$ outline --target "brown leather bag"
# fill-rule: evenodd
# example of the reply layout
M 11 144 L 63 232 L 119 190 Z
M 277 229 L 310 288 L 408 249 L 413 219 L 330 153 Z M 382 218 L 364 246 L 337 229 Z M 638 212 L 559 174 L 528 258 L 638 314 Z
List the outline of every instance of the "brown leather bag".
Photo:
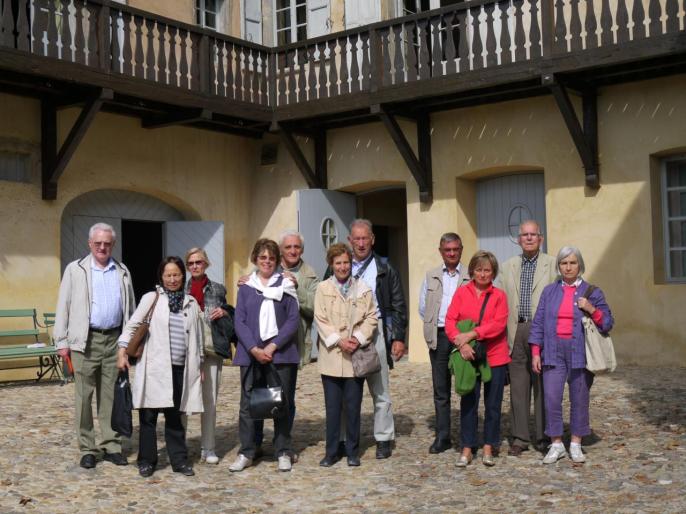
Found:
M 136 329 L 129 342 L 126 350 L 127 356 L 137 359 L 141 357 L 147 337 L 150 323 L 157 301 L 159 298 L 159 292 L 156 292 L 155 300 L 141 323 Z

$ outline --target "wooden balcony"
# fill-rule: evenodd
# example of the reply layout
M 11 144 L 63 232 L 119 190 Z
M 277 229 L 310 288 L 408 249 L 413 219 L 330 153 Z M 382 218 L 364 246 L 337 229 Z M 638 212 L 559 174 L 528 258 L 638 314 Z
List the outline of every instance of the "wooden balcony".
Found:
M 381 119 L 402 147 L 402 136 L 393 117 L 397 114 L 412 117 L 427 128 L 429 112 L 482 103 L 552 93 L 556 98 L 584 162 L 589 184 L 598 180 L 593 161 L 593 97 L 598 86 L 686 71 L 685 0 L 476 0 L 275 48 L 257 45 L 105 0 L 4 0 L 0 20 L 0 91 L 33 95 L 56 105 L 98 102 L 98 108 L 140 116 L 144 125 L 149 128 L 181 123 L 257 137 L 269 129 L 315 133 L 338 126 Z M 584 123 L 577 119 L 568 97 L 568 87 L 584 96 Z M 421 156 L 407 156 L 408 164 L 417 179 L 422 167 Z M 310 170 L 309 185 L 321 186 L 325 173 Z

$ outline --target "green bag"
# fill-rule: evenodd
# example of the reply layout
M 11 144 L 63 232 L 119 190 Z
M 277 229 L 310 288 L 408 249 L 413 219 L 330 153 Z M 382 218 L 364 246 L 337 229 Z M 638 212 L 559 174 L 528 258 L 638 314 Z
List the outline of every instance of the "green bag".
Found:
M 465 361 L 456 347 L 451 352 L 449 363 L 449 368 L 455 379 L 455 391 L 461 396 L 473 392 L 476 382 L 477 376 L 480 376 L 482 382 L 489 382 L 493 376 L 490 367 L 487 362 L 482 362 L 475 366 L 472 361 Z M 468 332 L 472 330 L 476 325 L 473 320 L 467 319 L 458 322 L 456 326 L 461 333 Z M 473 347 L 477 341 L 473 340 L 469 344 Z

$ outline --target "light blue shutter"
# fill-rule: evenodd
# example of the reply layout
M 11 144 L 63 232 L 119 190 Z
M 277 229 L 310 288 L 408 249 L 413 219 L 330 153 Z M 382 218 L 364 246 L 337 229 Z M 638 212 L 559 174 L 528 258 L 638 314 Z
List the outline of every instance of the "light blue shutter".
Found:
M 244 23 L 245 39 L 258 44 L 262 44 L 262 19 L 261 0 L 244 0 Z
M 345 28 L 348 29 L 377 22 L 381 20 L 380 13 L 380 0 L 345 0 Z
M 330 27 L 328 22 L 329 18 L 329 0 L 308 0 L 307 5 L 308 12 L 307 29 L 309 38 L 313 38 L 330 33 Z

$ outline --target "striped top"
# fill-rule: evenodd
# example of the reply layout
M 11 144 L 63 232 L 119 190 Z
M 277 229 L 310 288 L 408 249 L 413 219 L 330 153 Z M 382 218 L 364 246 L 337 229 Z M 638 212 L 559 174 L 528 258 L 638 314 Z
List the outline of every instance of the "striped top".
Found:
M 171 363 L 175 366 L 184 366 L 185 364 L 187 350 L 184 323 L 184 316 L 182 312 L 177 313 L 169 312 L 169 319 L 170 346 L 171 354 Z

